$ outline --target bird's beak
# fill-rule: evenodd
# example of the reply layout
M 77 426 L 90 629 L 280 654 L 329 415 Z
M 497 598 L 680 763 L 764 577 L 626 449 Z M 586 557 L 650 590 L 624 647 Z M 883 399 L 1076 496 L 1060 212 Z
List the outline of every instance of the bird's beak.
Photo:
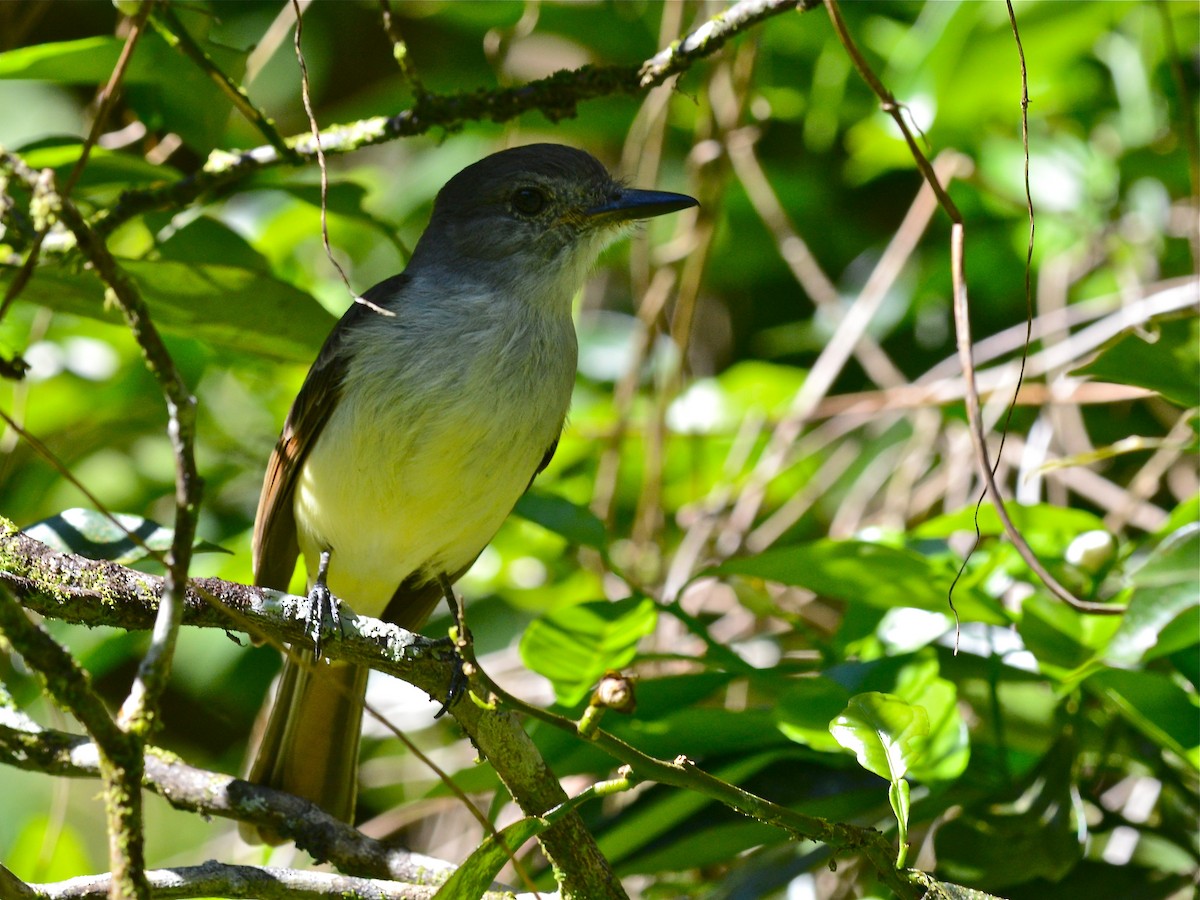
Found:
M 603 204 L 586 210 L 584 214 L 587 218 L 607 221 L 612 223 L 655 217 L 700 205 L 697 200 L 687 195 L 667 192 L 632 189 L 621 189 L 620 193 Z

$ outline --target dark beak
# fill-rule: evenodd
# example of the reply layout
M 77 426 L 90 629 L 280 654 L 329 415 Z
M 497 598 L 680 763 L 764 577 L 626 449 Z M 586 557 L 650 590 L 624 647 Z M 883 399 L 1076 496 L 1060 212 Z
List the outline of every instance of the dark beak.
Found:
M 686 195 L 667 192 L 631 189 L 622 189 L 617 195 L 611 198 L 605 203 L 585 211 L 584 215 L 590 218 L 600 218 L 614 222 L 651 218 L 692 207 L 699 206 L 698 200 Z

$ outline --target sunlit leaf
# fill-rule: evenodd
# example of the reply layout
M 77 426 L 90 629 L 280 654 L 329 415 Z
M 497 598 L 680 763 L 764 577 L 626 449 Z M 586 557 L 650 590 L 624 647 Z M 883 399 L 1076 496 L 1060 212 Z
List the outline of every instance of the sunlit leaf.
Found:
M 270 274 L 270 264 L 246 239 L 223 223 L 207 216 L 200 216 L 177 230 L 166 240 L 158 245 L 160 259 L 203 266 L 218 259 L 224 265 Z
M 1108 648 L 1107 660 L 1116 665 L 1132 665 L 1143 659 L 1163 656 L 1200 642 L 1197 612 L 1200 607 L 1200 523 L 1192 523 L 1171 534 L 1150 554 L 1145 563 L 1129 577 L 1134 589 L 1129 593 L 1128 608 Z
M 877 692 L 870 692 L 853 696 L 844 710 L 829 725 L 829 731 L 842 747 L 855 753 L 861 767 L 889 780 L 888 798 L 898 824 L 898 842 L 897 867 L 903 867 L 907 854 L 907 838 L 910 809 L 910 787 L 905 777 L 910 767 L 921 757 L 929 730 L 929 721 L 924 709 L 909 704 L 894 695 Z
M 866 542 L 823 540 L 769 550 L 756 556 L 732 559 L 714 569 L 712 575 L 747 575 L 807 588 L 821 595 L 881 608 L 910 607 L 942 612 L 949 611 L 947 596 L 955 573 L 949 566 L 931 560 L 911 550 Z M 999 604 L 976 589 L 960 585 L 955 591 L 955 603 L 963 618 L 996 623 L 1006 622 L 1007 618 Z
M 220 264 L 198 264 L 181 262 L 120 260 L 121 264 L 144 294 L 154 320 L 162 329 L 252 354 L 294 361 L 311 361 L 336 320 L 310 296 L 262 272 Z M 21 294 L 22 301 L 111 323 L 120 322 L 120 312 L 104 302 L 105 288 L 94 272 L 40 268 Z M 16 267 L 0 266 L 0 285 L 7 285 L 15 275 Z
M 552 681 L 558 703 L 571 707 L 582 700 L 606 671 L 621 668 L 633 660 L 639 640 L 654 630 L 657 620 L 657 606 L 648 598 L 630 598 L 613 602 L 590 602 L 552 611 L 531 622 L 521 638 L 520 652 L 525 665 Z
M 842 747 L 854 753 L 862 767 L 890 781 L 901 779 L 906 775 L 912 763 L 920 757 L 929 731 L 928 716 L 922 708 L 916 707 L 893 695 L 877 692 L 869 692 L 853 696 L 842 712 L 829 723 L 829 731 Z
M 1153 327 L 1126 331 L 1108 344 L 1092 362 L 1073 371 L 1073 375 L 1087 375 L 1096 379 L 1149 388 L 1179 406 L 1191 408 L 1200 404 L 1200 317 L 1187 317 L 1158 319 Z

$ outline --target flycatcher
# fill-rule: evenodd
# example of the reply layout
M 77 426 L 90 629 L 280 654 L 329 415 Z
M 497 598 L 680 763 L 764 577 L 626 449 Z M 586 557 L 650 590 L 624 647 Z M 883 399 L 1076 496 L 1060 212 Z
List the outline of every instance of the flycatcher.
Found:
M 698 205 L 686 195 L 626 188 L 587 152 L 554 144 L 537 144 L 500 151 L 462 170 L 443 187 L 406 270 L 370 289 L 338 322 L 319 353 L 289 413 L 267 469 L 255 523 L 252 554 L 256 584 L 286 591 L 299 554 L 303 554 L 310 590 L 326 588 L 360 614 L 382 618 L 414 631 L 421 627 L 442 595 L 440 580 L 454 581 L 468 569 L 555 451 L 568 409 L 576 370 L 577 346 L 571 315 L 572 301 L 601 250 L 631 222 Z M 367 669 L 341 662 L 308 670 L 287 658 L 248 778 L 307 798 L 341 820 L 354 821 L 358 751 Z

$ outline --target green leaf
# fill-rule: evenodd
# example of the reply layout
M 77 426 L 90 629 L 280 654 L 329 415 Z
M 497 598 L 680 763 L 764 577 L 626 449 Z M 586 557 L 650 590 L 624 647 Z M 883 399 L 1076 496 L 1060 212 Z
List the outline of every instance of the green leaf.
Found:
M 436 900 L 469 900 L 480 897 L 488 890 L 501 870 L 516 854 L 522 845 L 542 832 L 550 824 L 547 820 L 536 817 L 523 817 L 495 833 L 487 835 L 481 843 L 438 890 L 434 896 Z
M 916 708 L 924 710 L 929 722 L 929 734 L 911 761 L 909 774 L 911 778 L 926 783 L 951 780 L 959 777 L 965 771 L 971 753 L 967 727 L 958 708 L 958 690 L 952 681 L 937 677 L 915 697 L 904 697 Z
M 140 41 L 125 70 L 123 85 L 128 102 L 152 131 L 162 128 L 178 133 L 197 151 L 206 152 L 213 147 L 228 120 L 232 104 L 205 72 L 154 33 L 147 33 Z M 16 48 L 0 54 L 0 79 L 21 79 L 63 84 L 104 84 L 110 76 L 124 47 L 124 39 L 101 36 Z M 215 64 L 234 80 L 241 79 L 248 53 L 198 39 Z
M 602 551 L 606 550 L 607 536 L 603 522 L 586 508 L 575 504 L 560 496 L 540 491 L 529 491 L 518 500 L 514 510 L 516 514 L 561 536 L 573 544 L 590 547 Z
M 121 265 L 142 290 L 155 323 L 164 330 L 244 352 L 296 362 L 310 362 L 336 320 L 309 295 L 262 272 L 220 264 L 201 265 L 181 262 L 120 260 Z M 61 269 L 39 268 L 20 297 L 23 301 L 111 323 L 121 323 L 120 313 L 104 302 L 104 285 L 92 271 L 71 272 Z M 7 286 L 18 269 L 0 265 L 0 284 Z
M 220 260 L 222 265 L 237 267 L 270 275 L 270 263 L 246 239 L 223 223 L 207 216 L 201 216 L 176 231 L 157 247 L 162 260 L 202 265 L 214 260 Z
M 1184 317 L 1161 318 L 1150 323 L 1150 327 L 1157 326 L 1152 338 L 1147 339 L 1147 327 L 1127 330 L 1105 346 L 1091 363 L 1071 371 L 1071 375 L 1087 375 L 1096 379 L 1141 387 L 1156 391 L 1175 404 L 1189 409 L 1200 404 L 1200 318 L 1189 315 Z
M 641 638 L 653 631 L 657 623 L 657 607 L 649 598 L 630 598 L 616 602 L 596 601 L 552 611 L 531 622 L 520 641 L 520 652 L 525 665 L 552 681 L 558 703 L 572 707 L 585 698 L 593 685 L 610 669 L 618 670 L 632 661 Z
M 1200 771 L 1200 730 L 1196 726 L 1199 710 L 1197 699 L 1169 677 L 1153 672 L 1106 669 L 1089 677 L 1084 683 L 1087 688 L 1112 703 L 1130 723 L 1162 748 L 1172 751 Z
M 965 769 L 970 756 L 970 746 L 966 724 L 959 710 L 959 692 L 955 683 L 941 677 L 938 655 L 931 647 L 917 653 L 867 662 L 852 662 L 836 666 L 824 676 L 842 686 L 847 694 L 877 692 L 892 695 L 925 711 L 929 722 L 929 734 L 910 763 L 909 777 L 925 782 L 946 781 L 959 777 Z
M 831 734 L 842 747 L 854 753 L 862 767 L 894 783 L 906 775 L 912 762 L 919 757 L 929 730 L 929 721 L 926 712 L 894 695 L 878 692 L 868 692 L 853 696 L 846 707 L 828 726 Z
M 96 146 L 91 147 L 87 163 L 79 179 L 78 185 L 85 187 L 109 184 L 122 189 L 176 179 L 180 174 L 172 168 L 149 163 L 139 156 L 109 150 Z M 54 169 L 60 183 L 74 167 L 82 152 L 83 144 L 77 140 L 52 136 L 20 147 L 21 156 L 29 167 L 39 171 L 46 168 Z
M 781 732 L 791 740 L 824 752 L 836 752 L 842 746 L 830 732 L 829 722 L 846 708 L 852 693 L 842 685 L 825 676 L 799 678 L 779 699 L 774 709 L 775 721 Z
M 858 541 L 821 540 L 771 550 L 756 556 L 729 560 L 709 573 L 716 575 L 747 575 L 807 588 L 821 595 L 882 608 L 911 607 L 940 612 L 948 612 L 947 598 L 954 574 L 949 566 L 907 549 Z M 997 602 L 977 589 L 960 585 L 955 589 L 955 603 L 963 618 L 997 624 L 1009 622 L 1007 616 Z
M 1196 493 L 1180 502 L 1171 512 L 1167 520 L 1154 534 L 1160 538 L 1164 538 L 1191 523 L 1200 522 L 1200 493 Z
M 907 839 L 910 808 L 910 789 L 905 777 L 911 764 L 919 758 L 930 729 L 925 709 L 909 704 L 897 696 L 879 692 L 869 692 L 853 696 L 844 711 L 829 724 L 829 731 L 842 746 L 855 754 L 861 766 L 889 781 L 889 801 L 898 824 L 898 849 L 896 867 L 903 868 L 907 855 Z
M 1129 576 L 1134 588 L 1129 595 L 1128 608 L 1108 648 L 1106 659 L 1114 665 L 1131 666 L 1145 659 L 1160 657 L 1191 646 L 1200 641 L 1196 612 L 1200 607 L 1200 523 L 1191 523 L 1170 535 L 1151 553 L 1143 565 Z
M 1084 665 L 1106 647 L 1121 624 L 1121 620 L 1114 616 L 1101 616 L 1082 613 L 1056 599 L 1043 594 L 1032 594 L 1021 602 L 1022 617 L 1018 625 L 1018 631 L 1027 649 L 1037 658 L 1040 668 L 1044 674 L 1069 681 L 1075 677 L 1075 670 Z
M 0 78 L 43 81 L 58 83 L 101 84 L 108 78 L 118 60 L 124 41 L 114 37 L 102 36 L 15 48 L 0 54 Z M 125 74 L 125 81 L 131 82 L 145 76 L 145 68 L 135 53 Z
M 77 554 L 93 560 L 105 560 L 127 565 L 148 557 L 153 553 L 164 553 L 170 550 L 174 536 L 173 530 L 147 519 L 131 514 L 115 514 L 111 517 L 92 509 L 72 508 L 52 517 L 40 521 L 23 530 L 25 534 L 61 552 Z M 206 541 L 199 541 L 192 546 L 195 552 L 232 552 Z

